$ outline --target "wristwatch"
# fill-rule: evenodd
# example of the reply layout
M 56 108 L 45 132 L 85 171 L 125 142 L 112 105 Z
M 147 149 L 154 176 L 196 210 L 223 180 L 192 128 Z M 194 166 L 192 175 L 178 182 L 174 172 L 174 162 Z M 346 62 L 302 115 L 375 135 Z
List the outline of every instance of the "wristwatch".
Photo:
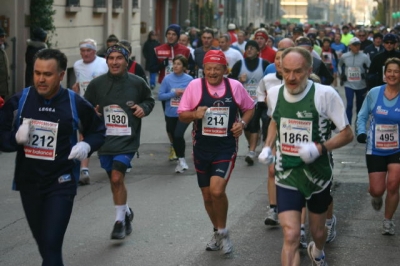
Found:
M 244 129 L 245 128 L 247 127 L 247 123 L 245 121 L 241 120 L 240 122 L 242 123 Z

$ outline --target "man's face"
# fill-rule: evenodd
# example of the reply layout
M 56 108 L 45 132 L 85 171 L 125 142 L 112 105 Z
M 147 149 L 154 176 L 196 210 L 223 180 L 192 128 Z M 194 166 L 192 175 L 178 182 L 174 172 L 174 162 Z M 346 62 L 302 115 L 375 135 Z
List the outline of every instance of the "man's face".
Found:
M 206 33 L 203 33 L 201 37 L 202 43 L 204 48 L 209 49 L 212 45 L 213 37 L 211 33 L 210 33 L 204 32 Z
M 339 34 L 335 34 L 335 38 L 334 39 L 335 43 L 340 43 L 341 39 L 341 35 Z
M 82 58 L 84 63 L 90 63 L 94 61 L 96 57 L 96 51 L 92 49 L 88 48 L 80 48 L 80 54 Z
M 180 37 L 178 43 L 184 45 L 184 46 L 188 46 L 189 40 L 188 36 L 184 34 L 180 35 Z
M 259 52 L 254 46 L 248 45 L 247 49 L 245 51 L 246 57 L 250 59 L 253 59 L 259 57 Z
M 382 45 L 382 38 L 378 37 L 373 40 L 374 46 L 378 46 Z
M 257 36 L 255 39 L 255 40 L 258 44 L 260 49 L 263 49 L 266 45 L 266 41 L 267 43 L 266 39 L 261 36 Z
M 121 53 L 117 52 L 111 52 L 107 59 L 107 63 L 109 68 L 109 70 L 112 75 L 119 76 L 123 75 L 126 72 L 128 64 L 124 57 Z
M 118 42 L 113 41 L 109 41 L 105 44 L 107 44 L 107 48 L 108 48 L 116 44 Z
M 60 83 L 63 79 L 65 71 L 58 71 L 57 61 L 54 59 L 44 60 L 40 59 L 36 59 L 34 65 L 34 77 L 33 77 L 35 89 L 37 90 L 38 94 L 47 99 L 51 99 L 57 93 L 60 88 Z
M 396 43 L 395 41 L 384 41 L 383 44 L 384 48 L 388 51 L 391 51 L 395 49 Z
M 268 39 L 266 43 L 268 46 L 272 48 L 274 44 L 271 39 Z
M 215 86 L 219 85 L 222 81 L 225 73 L 226 73 L 227 69 L 227 67 L 223 65 L 215 63 L 208 63 L 204 65 L 204 74 L 206 79 L 209 84 Z
M 219 45 L 222 51 L 225 51 L 229 49 L 229 45 L 230 46 L 228 41 L 227 41 L 225 37 L 221 37 L 220 39 L 219 37 Z
M 282 75 L 285 82 L 285 86 L 290 94 L 295 95 L 300 93 L 305 90 L 307 82 L 309 76 L 312 72 L 312 67 L 306 67 L 307 63 L 303 56 L 296 52 L 291 52 L 285 56 L 282 61 Z
M 348 28 L 343 28 L 342 31 L 343 34 L 346 35 L 348 34 L 349 30 Z
M 360 50 L 360 45 L 359 43 L 357 44 L 353 44 L 348 46 L 351 51 L 355 54 L 357 54 Z
M 360 31 L 357 35 L 357 36 L 360 40 L 361 42 L 365 41 L 367 36 L 366 37 L 366 32 Z
M 245 41 L 245 37 L 243 33 L 238 33 L 237 35 L 238 39 L 238 43 L 241 44 Z
M 175 31 L 171 30 L 169 30 L 166 35 L 168 45 L 169 44 L 173 44 L 177 42 L 178 41 L 178 37 Z

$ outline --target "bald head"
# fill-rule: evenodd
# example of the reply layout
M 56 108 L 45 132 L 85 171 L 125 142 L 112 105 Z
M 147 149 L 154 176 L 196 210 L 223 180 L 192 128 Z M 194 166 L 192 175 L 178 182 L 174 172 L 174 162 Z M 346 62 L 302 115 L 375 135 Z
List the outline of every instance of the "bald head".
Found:
M 288 38 L 285 38 L 283 39 L 278 43 L 277 48 L 279 49 L 283 49 L 291 47 L 294 47 L 295 45 L 292 39 Z

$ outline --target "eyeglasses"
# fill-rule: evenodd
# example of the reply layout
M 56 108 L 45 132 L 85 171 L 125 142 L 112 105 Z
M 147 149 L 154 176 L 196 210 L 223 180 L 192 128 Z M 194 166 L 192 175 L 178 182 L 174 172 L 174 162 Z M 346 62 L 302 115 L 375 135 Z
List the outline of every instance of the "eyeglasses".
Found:
M 394 45 L 396 43 L 394 42 L 384 42 L 385 44 L 389 44 Z

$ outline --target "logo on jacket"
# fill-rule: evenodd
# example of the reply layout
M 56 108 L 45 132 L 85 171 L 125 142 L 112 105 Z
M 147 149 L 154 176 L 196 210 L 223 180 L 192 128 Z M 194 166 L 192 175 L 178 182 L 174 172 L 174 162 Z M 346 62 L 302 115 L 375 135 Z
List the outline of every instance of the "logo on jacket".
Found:
M 225 102 L 221 100 L 218 100 L 214 102 L 213 105 L 214 106 L 218 107 L 226 105 L 225 104 Z
M 53 112 L 54 113 L 55 112 L 55 108 L 49 107 L 39 107 L 39 112 Z
M 298 111 L 296 114 L 298 118 L 313 118 L 313 114 L 311 112 L 303 111 Z
M 383 109 L 381 106 L 378 106 L 376 110 L 376 112 L 377 114 L 386 115 L 388 114 L 388 110 Z

